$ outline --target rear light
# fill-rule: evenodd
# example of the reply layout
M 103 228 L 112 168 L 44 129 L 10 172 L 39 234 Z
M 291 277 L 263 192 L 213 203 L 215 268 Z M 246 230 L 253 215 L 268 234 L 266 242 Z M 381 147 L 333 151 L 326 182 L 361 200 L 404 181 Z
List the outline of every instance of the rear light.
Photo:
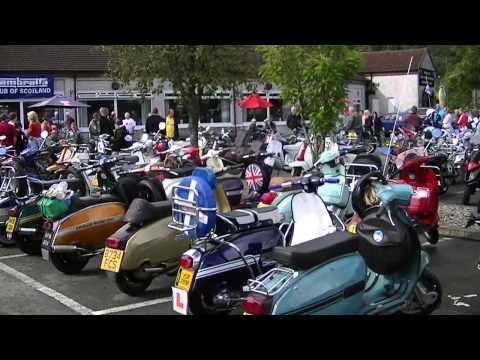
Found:
M 474 163 L 470 162 L 469 164 L 468 162 L 467 170 L 470 171 L 471 171 L 479 167 L 480 167 L 480 164 L 478 163 Z
M 53 222 L 49 221 L 46 221 L 43 225 L 43 229 L 46 231 L 52 231 L 53 229 Z
M 194 261 L 192 257 L 188 255 L 182 255 L 179 262 L 181 268 L 186 269 L 192 269 L 194 264 Z
M 269 312 L 271 303 L 271 297 L 255 293 L 252 293 L 245 298 L 242 303 L 241 306 L 245 313 L 252 315 L 265 315 Z
M 121 243 L 119 239 L 112 237 L 108 237 L 105 243 L 105 245 L 106 247 L 114 249 L 120 249 L 121 247 Z
M 13 208 L 8 211 L 8 216 L 13 217 L 17 217 L 18 214 L 17 209 L 16 207 Z
M 260 201 L 264 204 L 265 204 L 269 205 L 273 203 L 273 202 L 277 196 L 278 195 L 274 192 L 269 192 L 264 194 L 260 197 Z

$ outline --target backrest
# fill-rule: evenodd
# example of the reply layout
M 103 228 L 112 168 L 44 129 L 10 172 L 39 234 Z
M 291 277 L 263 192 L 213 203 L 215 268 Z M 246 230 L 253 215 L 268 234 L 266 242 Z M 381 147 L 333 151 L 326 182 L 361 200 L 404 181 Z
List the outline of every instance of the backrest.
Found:
M 294 231 L 291 243 L 290 245 L 292 246 L 318 238 L 326 235 L 335 232 L 336 228 L 333 223 L 325 205 L 319 196 L 313 193 L 300 192 L 292 196 L 292 212 L 294 224 Z
M 208 168 L 196 167 L 192 174 L 192 176 L 194 176 L 202 179 L 212 188 L 210 189 L 214 189 L 216 184 L 216 178 L 214 173 L 212 169 Z

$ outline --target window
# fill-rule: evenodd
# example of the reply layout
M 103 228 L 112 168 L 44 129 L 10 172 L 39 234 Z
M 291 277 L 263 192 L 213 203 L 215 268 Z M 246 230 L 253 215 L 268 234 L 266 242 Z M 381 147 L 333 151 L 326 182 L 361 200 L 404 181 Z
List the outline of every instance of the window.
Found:
M 123 119 L 126 112 L 129 112 L 131 117 L 136 121 L 136 125 L 139 126 L 143 125 L 145 123 L 146 119 L 151 111 L 151 100 L 149 99 L 141 100 L 143 99 L 136 99 L 120 100 L 120 98 L 117 102 L 117 108 L 118 112 L 117 116 L 119 119 Z
M 105 107 L 108 108 L 110 113 L 114 111 L 115 107 L 114 104 L 114 100 L 104 99 L 106 100 L 86 100 L 82 99 L 78 100 L 91 106 L 87 108 L 79 108 L 78 112 L 79 116 L 78 123 L 80 128 L 88 128 L 90 122 L 95 112 L 98 112 L 101 107 Z
M 175 99 L 167 99 L 169 100 L 165 100 L 165 112 L 164 117 L 166 118 L 168 114 L 169 109 L 173 109 L 175 116 L 174 114 L 175 119 L 178 123 L 179 124 L 187 124 L 189 123 L 188 114 L 183 104 L 179 103 L 179 101 Z
M 11 112 L 16 112 L 17 114 L 19 120 L 20 118 L 20 103 L 18 102 L 0 102 L 0 115 L 6 114 L 7 115 Z
M 230 100 L 214 98 L 212 99 L 207 99 L 203 100 L 200 112 L 200 123 L 230 123 Z

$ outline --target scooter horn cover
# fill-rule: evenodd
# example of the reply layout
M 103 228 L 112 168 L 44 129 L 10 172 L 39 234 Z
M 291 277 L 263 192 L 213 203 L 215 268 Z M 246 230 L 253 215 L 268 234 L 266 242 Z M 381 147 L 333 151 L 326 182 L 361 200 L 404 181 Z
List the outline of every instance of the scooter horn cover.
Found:
M 377 215 L 379 208 L 373 208 L 368 211 L 366 216 L 362 222 L 357 227 L 360 237 L 359 244 L 359 251 L 368 267 L 377 274 L 385 275 L 389 275 L 399 271 L 413 258 L 415 249 L 414 244 L 414 234 L 397 218 L 392 214 L 393 225 L 387 213 L 384 213 L 380 216 Z
M 180 213 L 174 212 L 175 221 L 183 223 L 186 226 L 195 226 L 197 229 L 186 231 L 186 235 L 191 239 L 205 236 L 214 229 L 216 221 L 216 203 L 214 193 L 210 185 L 204 178 L 196 176 L 191 176 L 181 180 L 179 185 L 191 189 L 175 189 L 175 196 L 177 198 L 184 199 L 196 203 L 197 208 L 200 208 L 198 218 L 194 216 L 186 215 Z M 192 213 L 194 210 L 188 207 L 187 203 L 182 203 L 181 200 L 174 200 L 174 208 Z M 194 193 L 196 189 L 197 195 Z

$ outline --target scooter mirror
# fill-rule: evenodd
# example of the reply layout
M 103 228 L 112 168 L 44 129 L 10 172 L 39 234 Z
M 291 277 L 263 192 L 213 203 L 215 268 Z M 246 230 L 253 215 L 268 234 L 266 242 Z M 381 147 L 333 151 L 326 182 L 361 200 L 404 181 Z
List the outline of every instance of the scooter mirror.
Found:
M 143 143 L 147 142 L 149 138 L 148 134 L 143 134 L 141 138 L 141 142 Z
M 6 137 L 5 135 L 1 135 L 0 137 L 0 141 L 3 141 L 7 138 Z
M 432 132 L 432 136 L 436 139 L 440 138 L 442 134 L 442 130 L 437 128 L 438 129 L 433 130 Z
M 166 129 L 166 125 L 165 122 L 160 122 L 159 125 L 159 130 L 160 130 L 162 131 Z
M 48 132 L 45 130 L 41 132 L 41 137 L 42 139 L 46 139 L 48 136 Z
M 133 137 L 131 135 L 127 135 L 124 137 L 125 141 L 130 142 L 134 141 L 133 140 Z
M 1 147 L 0 150 L 0 155 L 5 155 L 7 152 L 5 148 L 3 147 Z

